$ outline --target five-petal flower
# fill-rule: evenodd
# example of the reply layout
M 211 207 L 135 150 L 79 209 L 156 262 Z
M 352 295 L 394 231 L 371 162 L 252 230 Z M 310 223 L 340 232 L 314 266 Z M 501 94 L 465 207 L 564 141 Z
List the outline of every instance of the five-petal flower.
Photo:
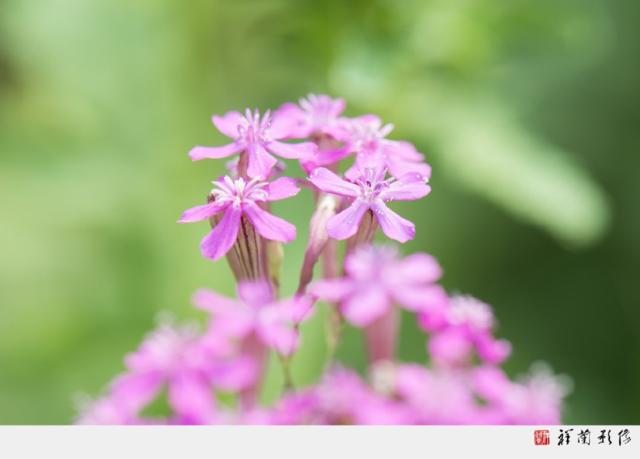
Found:
M 448 305 L 448 299 L 443 288 L 435 283 L 441 276 L 441 269 L 435 258 L 423 253 L 414 254 L 400 259 L 394 247 L 384 246 L 363 246 L 347 257 L 345 264 L 345 277 L 341 278 L 320 280 L 311 284 L 309 292 L 321 299 L 340 304 L 341 312 L 349 321 L 358 326 L 368 326 L 387 312 L 396 303 L 409 311 L 432 315 L 441 315 Z
M 327 223 L 327 232 L 330 237 L 340 240 L 346 239 L 354 235 L 357 231 L 361 220 L 367 211 L 372 211 L 383 232 L 390 238 L 403 243 L 414 238 L 415 232 L 415 227 L 413 223 L 403 218 L 394 212 L 387 206 L 386 202 L 397 200 L 417 200 L 429 194 L 431 190 L 430 186 L 425 183 L 423 176 L 418 173 L 408 173 L 397 179 L 384 179 L 384 169 L 365 169 L 363 173 L 353 180 L 344 180 L 326 168 L 317 168 L 310 174 L 309 179 L 316 187 L 325 192 L 344 197 L 352 201 L 346 209 L 331 218 Z
M 194 207 L 185 211 L 178 222 L 183 223 L 205 220 L 217 214 L 224 213 L 222 217 L 215 227 L 201 242 L 201 251 L 204 257 L 216 260 L 225 255 L 237 239 L 242 217 L 246 217 L 253 225 L 258 233 L 266 239 L 284 242 L 289 242 L 296 238 L 296 229 L 294 225 L 265 211 L 259 204 L 263 203 L 283 199 L 296 195 L 300 191 L 293 179 L 285 177 L 280 178 L 270 183 L 256 179 L 247 182 L 244 178 L 231 179 L 228 175 L 221 179 L 213 182 L 214 188 L 211 193 L 213 200 L 208 204 Z
M 334 99 L 327 95 L 322 95 L 310 94 L 305 98 L 300 99 L 299 104 L 287 103 L 283 105 L 277 110 L 276 114 L 282 117 L 290 127 L 290 133 L 293 138 L 303 138 L 321 134 L 328 135 L 335 138 L 342 132 L 341 127 L 343 119 L 340 117 L 345 108 L 345 100 L 340 98 Z
M 217 340 L 222 336 L 238 340 L 246 339 L 250 334 L 255 334 L 261 342 L 286 356 L 290 355 L 297 349 L 299 341 L 299 333 L 296 326 L 311 312 L 313 304 L 312 298 L 307 295 L 297 295 L 291 298 L 279 301 L 274 298 L 270 285 L 265 282 L 244 282 L 238 285 L 238 300 L 230 299 L 205 289 L 200 290 L 194 295 L 193 300 L 197 307 L 212 313 L 213 320 L 208 333 Z
M 286 119 L 268 111 L 261 115 L 257 109 L 252 113 L 248 108 L 243 116 L 237 111 L 228 112 L 223 116 L 213 116 L 212 121 L 219 131 L 228 137 L 235 139 L 232 143 L 218 147 L 212 147 L 196 146 L 188 153 L 193 161 L 208 158 L 224 158 L 238 153 L 247 154 L 247 173 L 249 177 L 266 179 L 277 161 L 273 154 L 286 158 L 297 159 L 302 156 L 312 155 L 317 149 L 316 145 L 311 142 L 292 144 L 285 143 L 280 141 L 291 137 L 290 127 Z
M 408 142 L 392 140 L 385 138 L 394 129 L 392 124 L 383 125 L 381 119 L 374 115 L 366 115 L 359 117 L 345 120 L 342 124 L 342 134 L 337 137 L 345 143 L 348 151 L 356 154 L 355 164 L 346 172 L 346 177 L 353 178 L 359 176 L 359 171 L 366 168 L 387 169 L 394 177 L 399 178 L 408 173 L 418 173 L 425 179 L 429 179 L 431 175 L 431 166 L 425 162 L 422 154 L 417 151 L 414 145 Z

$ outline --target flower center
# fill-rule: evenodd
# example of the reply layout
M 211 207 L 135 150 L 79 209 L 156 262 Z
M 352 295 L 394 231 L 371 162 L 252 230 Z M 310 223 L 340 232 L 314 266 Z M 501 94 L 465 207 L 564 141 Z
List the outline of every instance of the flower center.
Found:
M 355 182 L 360 188 L 360 197 L 370 203 L 385 189 L 387 188 L 393 179 L 383 180 L 384 172 L 381 174 L 373 168 L 366 168 L 363 173 Z
M 351 137 L 352 137 L 355 150 L 360 152 L 365 151 L 376 151 L 380 140 L 386 137 L 390 133 L 394 125 L 388 124 L 381 126 L 379 121 L 371 120 L 360 120 L 352 124 L 351 129 Z
M 271 115 L 268 109 L 262 116 L 257 109 L 253 113 L 248 109 L 246 109 L 244 118 L 238 127 L 238 137 L 243 140 L 245 144 L 263 144 L 269 141 L 269 129 L 271 125 Z
M 211 192 L 214 196 L 216 201 L 222 203 L 230 203 L 235 206 L 240 206 L 243 202 L 252 201 L 266 201 L 268 194 L 266 189 L 267 183 L 258 179 L 253 179 L 247 182 L 243 177 L 233 180 L 230 176 L 225 176 L 223 181 L 218 181 L 212 182 L 214 186 Z
M 330 98 L 319 96 L 311 95 L 306 99 L 300 99 L 300 105 L 307 114 L 311 125 L 317 128 L 324 126 L 330 123 L 335 116 L 334 102 Z

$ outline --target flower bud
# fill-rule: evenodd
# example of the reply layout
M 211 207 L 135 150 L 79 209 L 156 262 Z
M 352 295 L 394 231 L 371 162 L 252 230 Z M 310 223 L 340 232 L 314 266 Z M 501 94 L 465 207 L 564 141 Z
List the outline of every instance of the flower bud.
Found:
M 337 200 L 334 196 L 322 193 L 319 197 L 317 206 L 311 220 L 309 240 L 307 245 L 301 270 L 298 292 L 303 293 L 306 287 L 312 279 L 314 267 L 326 246 L 329 239 L 326 229 L 327 221 L 336 214 Z

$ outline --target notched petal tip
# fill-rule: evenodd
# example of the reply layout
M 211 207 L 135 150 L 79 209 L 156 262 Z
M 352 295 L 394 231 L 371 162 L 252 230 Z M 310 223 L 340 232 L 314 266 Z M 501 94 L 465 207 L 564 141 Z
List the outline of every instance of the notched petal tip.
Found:
M 269 194 L 268 199 L 270 201 L 280 200 L 289 198 L 294 196 L 299 193 L 300 189 L 295 179 L 288 177 L 282 177 L 275 180 L 267 185 L 267 190 Z

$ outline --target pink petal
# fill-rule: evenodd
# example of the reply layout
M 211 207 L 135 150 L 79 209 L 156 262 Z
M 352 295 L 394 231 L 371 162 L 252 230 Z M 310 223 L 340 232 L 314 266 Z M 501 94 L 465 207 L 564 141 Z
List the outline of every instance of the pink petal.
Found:
M 296 230 L 295 226 L 288 222 L 267 212 L 254 203 L 248 202 L 243 205 L 245 213 L 260 235 L 267 239 L 283 242 L 289 242 L 295 239 L 296 235 Z
M 259 144 L 255 144 L 250 147 L 248 153 L 248 164 L 247 173 L 252 178 L 261 178 L 266 179 L 274 166 L 277 164 L 277 159 L 275 158 L 266 151 L 263 146 Z
M 243 150 L 243 146 L 235 142 L 219 147 L 213 147 L 195 146 L 189 153 L 189 157 L 194 161 L 205 159 L 207 158 L 216 159 L 227 157 L 237 153 Z
M 488 334 L 483 334 L 478 337 L 476 345 L 478 354 L 483 361 L 491 364 L 498 365 L 504 361 L 508 357 L 511 352 L 511 346 L 509 342 L 504 340 L 496 340 Z
M 216 260 L 224 256 L 235 242 L 237 238 L 242 213 L 241 209 L 232 206 L 228 206 L 222 219 L 208 235 L 203 238 L 200 245 L 203 256 L 211 259 Z
M 465 362 L 469 359 L 472 348 L 472 343 L 461 333 L 454 329 L 450 329 L 432 336 L 429 341 L 428 346 L 429 356 L 436 362 L 443 365 L 452 365 L 461 364 Z
M 258 375 L 259 366 L 253 358 L 246 356 L 241 356 L 232 360 L 226 361 L 219 361 L 214 364 L 211 371 L 211 378 L 214 385 L 219 389 L 225 391 L 231 391 L 236 392 L 247 388 L 254 384 Z
M 301 295 L 297 295 L 277 302 L 278 307 L 281 308 L 282 316 L 289 322 L 295 324 L 299 324 L 311 316 L 315 300 L 310 294 L 305 294 Z
M 413 223 L 403 218 L 386 206 L 382 200 L 378 199 L 372 204 L 372 209 L 382 230 L 387 237 L 402 243 L 406 242 L 414 238 L 415 234 L 415 227 Z
M 409 142 L 390 140 L 385 139 L 381 141 L 381 148 L 384 154 L 385 154 L 392 158 L 396 158 L 408 161 L 418 162 L 423 160 L 424 156 L 416 150 L 415 146 Z
M 307 157 L 314 154 L 317 150 L 317 146 L 311 142 L 305 142 L 293 144 L 289 144 L 273 140 L 266 145 L 267 149 L 272 153 L 290 159 L 297 159 L 301 157 Z
M 388 156 L 386 163 L 389 170 L 390 174 L 397 178 L 401 177 L 405 174 L 410 173 L 416 173 L 422 176 L 426 180 L 430 179 L 431 175 L 431 166 L 425 162 L 418 162 L 406 161 L 389 157 Z
M 281 177 L 268 184 L 266 188 L 269 194 L 268 199 L 270 201 L 274 201 L 278 200 L 285 199 L 295 196 L 300 190 L 296 183 L 294 179 L 287 177 Z
M 234 139 L 238 137 L 238 126 L 240 125 L 244 118 L 239 112 L 235 111 L 231 111 L 221 116 L 213 115 L 212 121 L 218 130 L 226 136 Z
M 335 118 L 342 114 L 346 107 L 346 102 L 344 99 L 340 98 L 335 98 L 337 99 L 333 99 L 332 114 Z
M 123 409 L 128 413 L 133 415 L 135 414 L 154 399 L 160 391 L 163 383 L 163 378 L 161 373 L 156 371 L 147 371 L 143 372 L 135 372 L 125 374 L 119 377 L 112 383 L 110 388 L 111 396 L 118 404 Z
M 237 289 L 239 298 L 246 304 L 252 306 L 256 310 L 274 301 L 274 292 L 270 283 L 264 280 L 260 280 L 256 281 L 241 281 L 239 284 Z
M 369 206 L 363 201 L 357 198 L 348 208 L 329 219 L 327 223 L 327 234 L 332 238 L 339 240 L 344 240 L 354 235 L 357 231 L 361 220 L 366 211 L 369 210 Z
M 311 295 L 300 295 L 283 302 L 290 315 L 291 319 L 294 323 L 298 324 L 309 318 L 312 314 L 315 301 Z
M 258 332 L 263 342 L 276 350 L 281 354 L 287 356 L 291 355 L 297 348 L 299 341 L 299 334 L 293 327 L 293 323 L 290 319 L 288 312 L 279 304 L 265 308 L 261 311 Z
M 269 129 L 269 134 L 272 139 L 297 138 L 306 137 L 309 130 L 304 128 L 304 124 L 305 114 L 303 110 L 293 103 L 285 103 L 273 113 L 271 125 Z
M 353 165 L 345 173 L 345 177 L 350 180 L 354 180 L 364 175 L 364 171 L 371 169 L 375 170 L 378 174 L 383 176 L 386 169 L 386 158 L 383 154 L 369 153 L 360 153 L 356 155 L 356 159 Z M 381 180 L 384 177 L 380 177 Z
M 426 184 L 424 179 L 419 173 L 409 173 L 400 177 L 397 181 L 393 182 L 378 195 L 383 201 L 402 200 L 416 200 L 424 197 L 429 194 L 431 190 L 430 186 Z
M 344 278 L 340 278 L 334 279 L 319 280 L 310 285 L 309 289 L 309 293 L 323 300 L 331 302 L 339 302 L 353 291 L 354 287 L 354 283 L 350 279 Z
M 218 294 L 208 289 L 198 289 L 192 296 L 192 303 L 198 308 L 216 314 L 224 314 L 230 311 L 237 309 L 238 305 L 237 301 Z
M 363 122 L 369 124 L 371 124 L 379 128 L 382 124 L 382 120 L 377 115 L 371 114 L 367 114 L 351 119 L 355 122 Z
M 408 256 L 390 266 L 388 272 L 385 272 L 385 277 L 392 280 L 390 282 L 400 282 L 405 285 L 409 284 L 432 283 L 438 280 L 442 275 L 442 270 L 436 259 L 431 255 L 424 253 L 417 253 Z
M 337 175 L 326 168 L 321 167 L 313 170 L 308 178 L 316 187 L 325 192 L 342 196 L 357 197 L 360 191 L 360 187 L 341 178 Z
M 481 366 L 473 370 L 472 377 L 472 381 L 474 388 L 480 396 L 489 401 L 494 403 L 498 403 L 502 402 L 506 395 L 510 393 L 512 383 L 504 372 L 500 368 L 493 366 Z
M 201 375 L 191 372 L 184 371 L 177 374 L 172 380 L 169 385 L 168 395 L 169 403 L 174 411 L 179 417 L 180 423 L 193 424 L 203 424 L 213 422 L 215 413 L 215 405 L 209 384 Z
M 309 173 L 318 167 L 334 164 L 350 154 L 350 150 L 346 147 L 342 147 L 334 150 L 320 150 L 308 157 L 301 157 L 299 161 L 305 172 Z
M 228 204 L 221 205 L 215 202 L 213 202 L 208 204 L 194 207 L 186 210 L 182 215 L 178 221 L 178 223 L 184 223 L 200 221 L 207 219 L 225 209 Z
M 384 315 L 388 308 L 391 307 L 389 300 L 384 290 L 372 284 L 369 288 L 361 288 L 355 294 L 351 296 L 342 303 L 342 311 L 347 320 L 359 327 L 368 326 L 377 319 Z
M 439 312 L 444 313 L 449 304 L 449 299 L 444 289 L 439 285 L 430 285 L 417 287 L 413 287 L 404 285 L 404 286 L 393 291 L 393 295 L 397 302 L 409 310 L 416 312 Z
M 219 351 L 224 355 L 227 345 L 226 341 L 230 338 L 235 339 L 243 339 L 253 331 L 254 325 L 254 312 L 244 304 L 236 303 L 235 308 L 231 310 L 219 311 L 213 318 L 203 339 L 203 343 L 206 348 L 215 351 Z

